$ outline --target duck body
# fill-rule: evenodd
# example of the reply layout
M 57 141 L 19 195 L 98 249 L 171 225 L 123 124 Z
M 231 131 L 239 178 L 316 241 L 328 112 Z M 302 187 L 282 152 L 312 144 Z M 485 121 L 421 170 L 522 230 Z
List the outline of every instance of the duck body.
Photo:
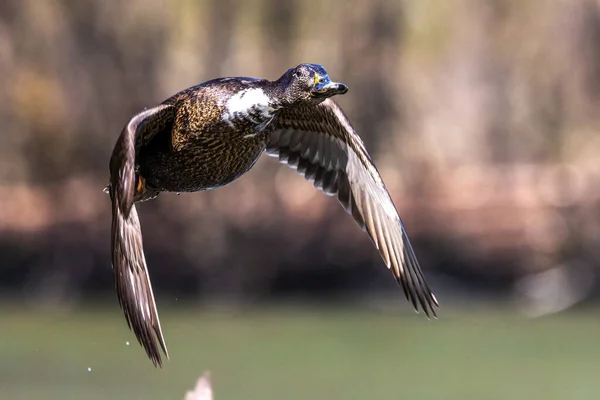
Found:
M 270 98 L 269 81 L 240 77 L 217 79 L 195 86 L 180 92 L 161 103 L 175 107 L 175 116 L 172 122 L 168 124 L 147 144 L 140 147 L 137 163 L 138 177 L 145 180 L 145 190 L 153 192 L 167 191 L 178 192 L 191 192 L 216 188 L 232 182 L 251 169 L 266 148 L 269 125 L 277 111 L 276 102 Z

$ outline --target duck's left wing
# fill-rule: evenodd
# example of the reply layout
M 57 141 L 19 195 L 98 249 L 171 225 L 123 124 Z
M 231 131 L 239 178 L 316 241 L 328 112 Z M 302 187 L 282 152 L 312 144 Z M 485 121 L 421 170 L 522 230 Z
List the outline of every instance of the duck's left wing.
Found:
M 161 105 L 136 114 L 124 128 L 115 145 L 110 162 L 110 184 L 108 188 L 112 204 L 112 226 L 111 230 L 112 262 L 118 298 L 128 324 L 154 364 L 161 366 L 160 347 L 169 358 L 162 332 L 143 249 L 142 236 L 140 224 L 134 201 L 136 190 L 136 176 L 135 167 L 137 154 L 141 145 L 146 144 L 170 125 L 175 117 L 175 108 L 170 105 Z
M 317 105 L 298 107 L 282 110 L 274 122 L 274 127 L 269 136 L 266 153 L 270 155 L 279 157 L 280 162 L 286 163 L 310 180 L 314 182 L 314 186 L 328 194 L 337 196 L 343 207 L 350 213 L 361 228 L 366 231 L 381 255 L 385 263 L 390 269 L 417 311 L 420 307 L 428 316 L 436 314 L 437 301 L 426 282 L 395 206 L 377 170 L 362 141 L 338 105 L 330 98 Z

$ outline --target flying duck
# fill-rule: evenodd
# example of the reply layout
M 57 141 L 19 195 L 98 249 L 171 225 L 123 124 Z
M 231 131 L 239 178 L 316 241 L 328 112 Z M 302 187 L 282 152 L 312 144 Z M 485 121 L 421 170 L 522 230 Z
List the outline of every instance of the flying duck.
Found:
M 111 231 L 112 261 L 118 298 L 129 326 L 155 366 L 162 366 L 160 347 L 168 358 L 144 255 L 140 224 L 134 203 L 154 198 L 161 192 L 191 192 L 217 188 L 232 182 L 248 171 L 264 152 L 295 169 L 316 187 L 329 195 L 336 195 L 340 203 L 368 235 L 416 310 L 422 309 L 427 316 L 434 316 L 438 302 L 428 287 L 395 206 L 364 144 L 341 109 L 330 97 L 347 93 L 347 85 L 331 81 L 323 67 L 315 64 L 302 64 L 288 70 L 276 81 L 244 77 L 221 78 L 205 82 L 177 93 L 157 106 L 134 115 L 124 128 L 117 141 L 110 160 L 110 182 L 106 189 L 112 202 L 112 227 Z

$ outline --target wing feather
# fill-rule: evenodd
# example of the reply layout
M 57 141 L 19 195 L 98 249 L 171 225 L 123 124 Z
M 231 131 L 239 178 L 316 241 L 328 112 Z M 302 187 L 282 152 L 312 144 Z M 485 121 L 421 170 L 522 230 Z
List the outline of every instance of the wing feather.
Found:
M 403 288 L 407 298 L 417 310 L 421 309 L 429 316 L 436 316 L 437 300 L 427 285 L 403 225 L 391 198 L 376 168 L 363 143 L 340 108 L 330 98 L 317 105 L 292 108 L 281 111 L 276 120 L 267 144 L 267 154 L 279 157 L 279 161 L 294 168 L 308 180 L 313 182 L 314 186 L 328 194 L 336 194 L 340 203 L 360 227 L 367 232 L 386 265 L 392 272 L 398 282 Z
M 111 231 L 112 263 L 118 298 L 128 324 L 153 363 L 158 366 L 162 364 L 159 345 L 168 359 L 168 353 L 162 332 L 143 250 L 142 235 L 138 216 L 134 203 L 136 189 L 135 158 L 140 146 L 146 143 L 167 126 L 174 117 L 174 107 L 167 105 L 162 105 L 142 112 L 133 117 L 122 132 L 115 146 L 110 162 L 110 170 L 111 178 L 109 188 L 112 205 L 112 227 Z

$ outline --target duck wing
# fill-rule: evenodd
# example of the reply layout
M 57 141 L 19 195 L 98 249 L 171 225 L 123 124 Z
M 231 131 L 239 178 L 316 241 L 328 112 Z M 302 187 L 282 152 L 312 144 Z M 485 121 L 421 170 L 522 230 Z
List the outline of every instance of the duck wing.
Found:
M 435 308 L 439 306 L 437 301 L 427 284 L 396 208 L 380 175 L 362 141 L 339 106 L 330 98 L 317 105 L 296 107 L 281 110 L 269 135 L 266 152 L 295 169 L 319 189 L 330 195 L 337 195 L 339 201 L 360 227 L 366 231 L 388 267 L 417 311 L 421 308 L 428 317 L 436 315 Z
M 129 326 L 155 366 L 162 364 L 159 344 L 168 359 L 168 354 L 162 332 L 143 250 L 142 235 L 138 216 L 134 203 L 136 188 L 135 162 L 140 146 L 147 143 L 157 134 L 171 124 L 175 116 L 175 107 L 168 105 L 162 105 L 143 111 L 134 116 L 123 130 L 115 145 L 110 162 L 110 179 L 109 192 L 112 204 L 112 227 L 111 231 L 112 263 L 118 298 Z

